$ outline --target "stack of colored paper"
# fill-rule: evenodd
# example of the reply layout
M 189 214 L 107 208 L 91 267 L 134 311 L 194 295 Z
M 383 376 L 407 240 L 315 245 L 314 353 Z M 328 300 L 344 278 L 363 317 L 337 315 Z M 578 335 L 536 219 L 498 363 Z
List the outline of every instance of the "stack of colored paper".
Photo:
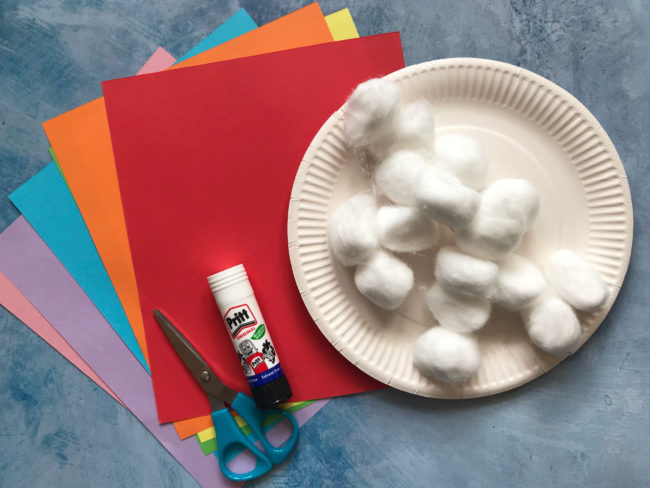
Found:
M 229 486 L 234 484 L 220 473 L 214 451 L 219 449 L 206 398 L 153 320 L 152 309 L 163 308 L 228 386 L 247 393 L 248 387 L 207 283 L 206 276 L 241 262 L 245 265 L 295 395 L 282 407 L 293 412 L 301 425 L 326 404 L 325 398 L 371 390 L 382 386 L 349 364 L 322 336 L 303 305 L 290 268 L 286 230 L 287 210 L 293 178 L 309 143 L 326 118 L 340 107 L 357 83 L 404 67 L 398 33 L 359 38 L 347 8 L 324 17 L 316 2 L 261 27 L 242 9 L 178 60 L 159 47 L 136 76 L 103 82 L 104 96 L 43 123 L 54 161 L 9 196 L 23 215 L 0 234 L 0 300 L 3 305 L 136 416 L 202 486 Z M 289 436 L 286 426 L 270 419 L 268 437 L 280 443 Z M 241 454 L 234 459 L 235 469 L 245 470 L 247 459 Z M 244 433 L 253 435 L 241 418 L 236 418 Z

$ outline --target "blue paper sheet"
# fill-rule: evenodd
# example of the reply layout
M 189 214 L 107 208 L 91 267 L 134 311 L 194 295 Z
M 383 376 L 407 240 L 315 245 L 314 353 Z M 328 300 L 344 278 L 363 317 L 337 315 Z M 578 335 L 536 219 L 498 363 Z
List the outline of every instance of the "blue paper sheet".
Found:
M 82 216 L 62 176 L 53 161 L 9 196 L 11 200 L 74 278 L 116 332 L 142 365 L 149 373 L 149 369 L 121 304 L 85 224 Z M 193 56 L 245 33 L 257 27 L 246 11 L 242 9 L 216 29 L 206 38 L 189 51 L 182 59 Z
M 240 9 L 233 16 L 218 27 L 210 34 L 191 49 L 187 53 L 177 60 L 177 63 L 230 40 L 256 28 L 258 26 L 244 9 Z

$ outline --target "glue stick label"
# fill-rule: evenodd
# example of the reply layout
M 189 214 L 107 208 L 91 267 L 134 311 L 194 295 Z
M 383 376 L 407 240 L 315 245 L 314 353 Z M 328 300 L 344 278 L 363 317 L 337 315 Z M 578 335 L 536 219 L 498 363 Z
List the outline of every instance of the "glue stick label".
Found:
M 230 334 L 231 339 L 239 357 L 240 362 L 251 387 L 261 386 L 272 381 L 283 374 L 275 349 L 267 331 L 260 309 L 255 300 L 246 303 L 242 303 L 229 307 L 223 316 L 224 321 Z

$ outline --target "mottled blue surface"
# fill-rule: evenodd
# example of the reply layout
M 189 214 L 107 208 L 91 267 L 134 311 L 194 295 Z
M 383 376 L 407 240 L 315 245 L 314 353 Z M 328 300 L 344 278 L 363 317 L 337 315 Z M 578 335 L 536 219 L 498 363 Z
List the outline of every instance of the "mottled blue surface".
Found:
M 635 210 L 635 241 L 628 275 L 618 300 L 602 327 L 575 356 L 526 387 L 491 398 L 459 402 L 427 400 L 388 390 L 333 401 L 302 429 L 299 446 L 292 458 L 254 486 L 332 486 L 541 487 L 550 486 L 633 487 L 650 486 L 650 305 L 649 218 L 650 208 L 648 158 L 650 154 L 650 4 L 646 1 L 502 1 L 322 1 L 325 14 L 349 5 L 361 35 L 401 30 L 407 64 L 449 56 L 477 56 L 507 61 L 538 72 L 575 94 L 597 117 L 616 145 L 628 174 Z M 154 2 L 118 1 L 0 0 L 0 229 L 4 229 L 18 214 L 6 196 L 50 161 L 40 122 L 101 95 L 100 81 L 134 73 L 159 44 L 179 56 L 243 6 L 260 26 L 306 3 L 295 1 L 158 0 Z M 194 487 L 194 481 L 133 417 L 3 309 L 0 313 L 0 486 Z

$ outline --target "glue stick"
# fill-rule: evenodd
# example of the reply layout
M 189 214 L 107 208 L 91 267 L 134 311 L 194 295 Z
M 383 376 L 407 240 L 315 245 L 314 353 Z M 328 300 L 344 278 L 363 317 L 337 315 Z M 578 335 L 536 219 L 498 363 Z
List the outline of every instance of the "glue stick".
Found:
M 243 264 L 240 264 L 210 276 L 207 279 L 228 332 L 250 386 L 252 395 L 258 407 L 262 409 L 273 407 L 287 400 L 292 394 L 288 381 L 282 370 L 279 359 L 256 299 Z

